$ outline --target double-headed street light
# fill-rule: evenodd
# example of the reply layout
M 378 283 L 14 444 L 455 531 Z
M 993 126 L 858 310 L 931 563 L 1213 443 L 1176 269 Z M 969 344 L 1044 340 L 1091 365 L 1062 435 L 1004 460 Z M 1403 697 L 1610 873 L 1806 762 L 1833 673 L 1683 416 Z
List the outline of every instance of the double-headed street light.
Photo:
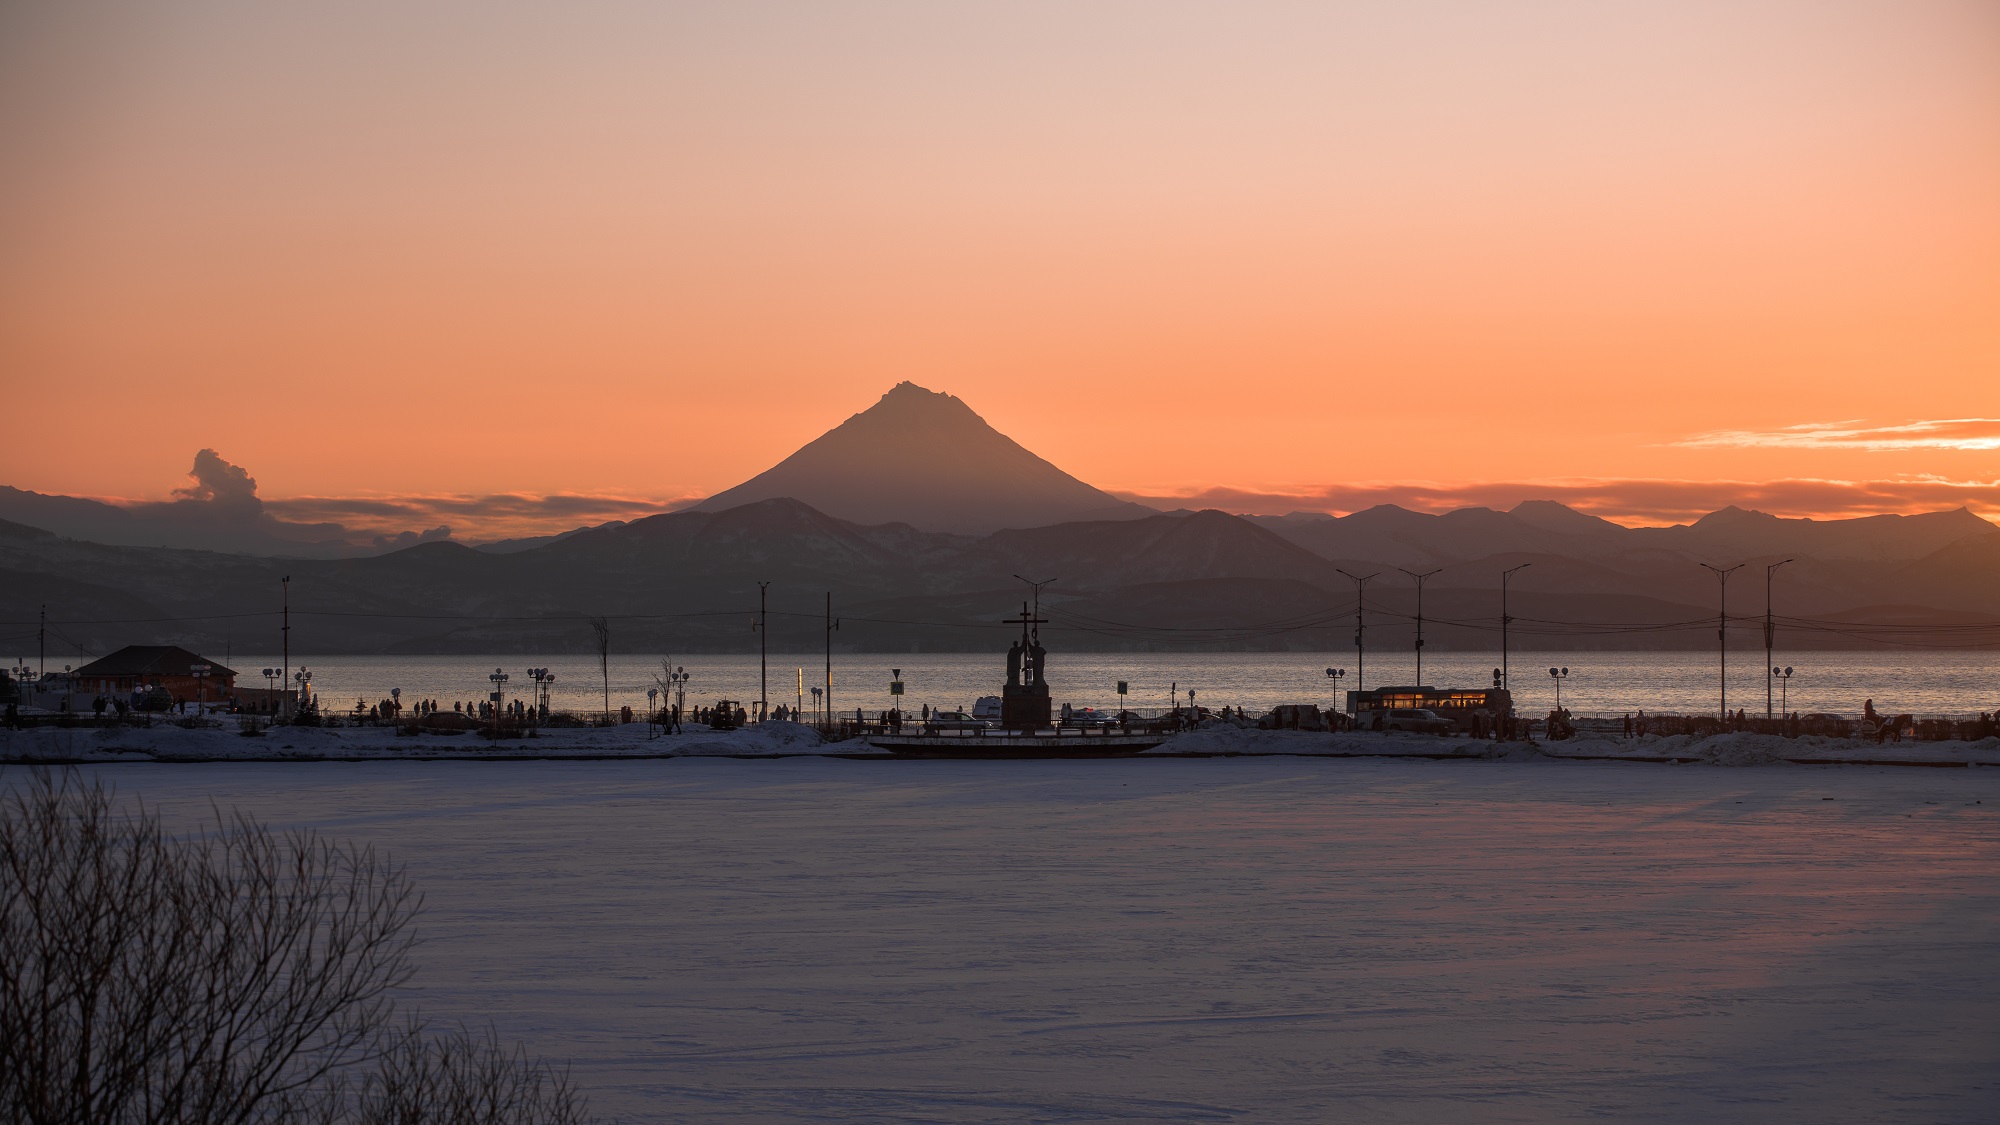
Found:
M 1771 666 L 1769 678 L 1778 681 L 1780 692 L 1780 709 L 1783 714 L 1789 716 L 1788 703 L 1788 682 L 1795 670 L 1790 666 L 1783 667 Z
M 1346 669 L 1329 667 L 1325 669 L 1325 674 L 1329 680 L 1335 703 L 1334 711 L 1344 713 L 1346 708 L 1339 694 L 1340 681 L 1347 674 Z
M 1555 684 L 1555 710 L 1561 712 L 1562 708 L 1561 697 L 1562 684 L 1570 674 L 1570 670 L 1566 667 L 1550 667 L 1548 671 Z

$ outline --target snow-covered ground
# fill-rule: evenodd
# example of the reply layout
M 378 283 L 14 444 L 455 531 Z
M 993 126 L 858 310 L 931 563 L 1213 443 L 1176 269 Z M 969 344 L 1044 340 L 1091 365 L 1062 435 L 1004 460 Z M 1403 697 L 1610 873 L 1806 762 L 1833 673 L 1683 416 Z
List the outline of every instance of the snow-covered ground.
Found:
M 1287 756 L 1024 762 L 732 760 L 129 763 L 86 768 L 193 825 L 215 803 L 381 845 L 412 867 L 426 896 L 417 998 L 435 1015 L 491 1020 L 538 1051 L 571 1060 L 598 1108 L 633 1120 L 794 1122 L 1402 1121 L 1991 1122 L 2000 1116 L 2000 770 L 1800 766 L 1734 770 L 1526 757 L 1446 761 Z M 1251 741 L 1272 747 L 1319 738 L 1271 733 Z
M 604 728 L 550 729 L 533 738 L 488 740 L 471 731 L 402 736 L 392 727 L 274 727 L 254 736 L 242 735 L 237 718 L 222 716 L 195 730 L 160 721 L 151 727 L 37 727 L 19 731 L 0 730 L 0 761 L 227 760 L 633 757 L 693 755 L 758 756 L 875 753 L 873 748 L 857 739 L 825 744 L 811 728 L 776 721 L 733 731 L 710 731 L 694 723 L 675 736 L 640 723 Z M 1584 737 L 1559 742 L 1498 744 L 1461 738 L 1367 732 L 1341 734 L 1247 729 L 1213 722 L 1207 728 L 1174 736 L 1149 754 L 1156 756 L 1207 754 L 1523 757 L 1698 762 L 1728 765 L 1845 762 L 2000 766 L 2000 737 L 1978 741 L 1877 743 L 1870 739 L 1796 738 L 1739 733 L 1705 737 L 1674 736 L 1633 739 Z

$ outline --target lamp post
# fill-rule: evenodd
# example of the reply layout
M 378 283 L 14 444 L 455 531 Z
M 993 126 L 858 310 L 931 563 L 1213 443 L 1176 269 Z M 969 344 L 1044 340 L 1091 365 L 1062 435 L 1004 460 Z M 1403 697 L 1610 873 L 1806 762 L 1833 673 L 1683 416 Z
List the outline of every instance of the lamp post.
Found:
M 274 713 L 277 709 L 276 703 L 274 682 L 280 674 L 279 669 L 268 667 L 261 669 L 261 674 L 267 681 L 267 701 Z
M 760 600 L 759 617 L 757 628 L 760 644 L 760 691 L 757 720 L 762 723 L 768 716 L 768 680 L 767 657 L 768 621 L 767 612 L 767 593 L 770 582 L 761 580 L 758 584 Z
M 504 685 L 511 677 L 501 669 L 497 668 L 487 677 L 493 686 L 489 699 L 492 709 L 495 738 L 499 736 L 501 729 L 501 711 L 504 698 Z
M 1325 669 L 1325 673 L 1330 683 L 1330 690 L 1334 693 L 1335 711 L 1339 713 L 1345 713 L 1346 708 L 1339 694 L 1340 681 L 1346 674 L 1346 669 L 1329 667 Z
M 1788 717 L 1788 682 L 1795 670 L 1789 665 L 1782 668 L 1773 665 L 1770 670 L 1772 679 L 1778 680 L 1780 691 L 1780 711 Z
M 648 700 L 647 716 L 648 738 L 654 737 L 653 729 L 657 708 L 657 700 L 660 693 L 658 687 L 648 687 L 646 693 Z
M 400 687 L 391 687 L 391 707 L 392 713 L 389 717 L 393 725 L 400 717 L 400 699 L 401 691 Z
M 1766 665 L 1770 666 L 1773 659 L 1774 637 L 1774 619 L 1772 611 L 1772 577 L 1778 568 L 1795 560 L 1786 559 L 1779 562 L 1767 565 L 1767 598 L 1766 619 L 1764 625 L 1764 636 L 1766 647 Z M 1766 715 L 1768 721 L 1772 716 L 1771 683 L 1767 677 L 1767 700 Z
M 189 666 L 197 687 L 197 714 L 202 713 L 205 708 L 205 679 L 212 666 L 204 662 L 196 662 Z
M 1422 670 L 1424 641 L 1423 632 L 1423 593 L 1425 580 L 1439 572 L 1443 568 L 1437 568 L 1421 574 L 1398 568 L 1403 573 L 1413 578 L 1417 585 L 1415 650 L 1416 658 L 1416 686 L 1423 687 L 1423 677 Z
M 1364 577 L 1354 575 L 1342 569 L 1336 568 L 1339 572 L 1356 582 L 1357 600 L 1355 615 L 1355 646 L 1357 655 L 1356 680 L 1356 691 L 1365 690 L 1365 660 L 1363 602 L 1363 594 L 1366 581 L 1378 576 L 1380 572 Z
M 1552 667 L 1548 669 L 1555 685 L 1555 710 L 1560 713 L 1562 709 L 1561 696 L 1562 684 L 1571 672 L 1567 667 Z
M 1502 652 L 1503 662 L 1500 670 L 1501 674 L 1496 686 L 1502 689 L 1510 688 L 1507 680 L 1509 665 L 1509 627 L 1511 620 L 1508 610 L 1508 580 L 1512 573 L 1532 565 L 1525 562 L 1503 571 L 1501 576 L 1502 592 Z
M 670 682 L 675 693 L 674 706 L 677 714 L 684 712 L 685 686 L 690 674 L 682 666 L 675 669 L 670 675 Z
M 298 672 L 293 674 L 293 680 L 296 686 L 293 698 L 294 708 L 308 704 L 310 700 L 310 686 L 313 676 L 309 668 L 302 666 Z
M 814 719 L 816 727 L 823 725 L 822 700 L 823 689 L 817 685 L 810 689 L 810 693 L 814 701 Z
M 1726 723 L 1728 719 L 1728 710 L 1726 704 L 1726 670 L 1727 666 L 1726 647 L 1726 585 L 1729 575 L 1744 565 L 1740 563 L 1725 569 L 1706 563 L 1700 565 L 1712 571 L 1718 576 L 1720 588 L 1718 623 L 1719 679 L 1719 711 L 1721 720 Z

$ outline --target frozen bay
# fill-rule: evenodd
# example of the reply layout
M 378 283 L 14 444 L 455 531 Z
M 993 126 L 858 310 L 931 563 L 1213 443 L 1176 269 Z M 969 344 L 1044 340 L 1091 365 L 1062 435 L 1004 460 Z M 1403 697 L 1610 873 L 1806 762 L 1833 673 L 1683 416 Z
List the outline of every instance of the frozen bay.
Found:
M 1733 769 L 1592 763 L 1266 759 L 995 762 L 680 759 L 621 762 L 248 763 L 95 767 L 93 771 L 191 825 L 215 803 L 377 844 L 411 866 L 427 899 L 415 1000 L 435 1016 L 492 1021 L 539 1052 L 570 1060 L 598 1110 L 636 1121 L 1534 1121 L 1584 1117 L 1671 1121 L 1991 1121 L 2000 1115 L 2000 770 L 1793 767 Z

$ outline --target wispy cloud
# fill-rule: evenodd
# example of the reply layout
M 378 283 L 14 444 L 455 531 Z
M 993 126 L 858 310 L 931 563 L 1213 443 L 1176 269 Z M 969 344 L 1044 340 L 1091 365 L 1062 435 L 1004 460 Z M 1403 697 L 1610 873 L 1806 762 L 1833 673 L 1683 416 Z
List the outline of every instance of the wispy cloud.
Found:
M 641 518 L 691 503 L 700 497 L 665 499 L 618 494 L 558 493 L 539 495 L 523 493 L 314 496 L 266 499 L 265 510 L 289 522 L 336 523 L 361 533 L 400 534 L 413 526 L 448 527 L 451 538 L 477 541 L 555 533 L 584 525 Z
M 1381 504 L 1394 504 L 1420 511 L 1439 512 L 1468 507 L 1509 508 L 1525 500 L 1556 500 L 1579 510 L 1630 525 L 1685 523 L 1715 510 L 1732 505 L 1790 517 L 1839 518 L 1967 507 L 1990 520 L 2000 516 L 2000 480 L 1954 480 L 1929 474 L 1874 480 L 1795 478 L 1768 481 L 1690 480 L 1647 478 L 1564 478 L 1494 482 L 1372 482 L 1268 491 L 1216 488 L 1174 495 L 1116 491 L 1121 497 L 1164 508 L 1213 507 L 1236 512 L 1278 515 L 1296 511 L 1346 513 Z
M 1883 452 L 1918 450 L 2000 450 L 2000 419 L 1967 418 L 1912 421 L 1896 425 L 1864 426 L 1858 420 L 1807 423 L 1771 430 L 1717 430 L 1692 435 L 1672 444 L 1685 447 L 1711 448 L 1718 447 L 1745 448 L 1757 447 L 1831 449 Z

